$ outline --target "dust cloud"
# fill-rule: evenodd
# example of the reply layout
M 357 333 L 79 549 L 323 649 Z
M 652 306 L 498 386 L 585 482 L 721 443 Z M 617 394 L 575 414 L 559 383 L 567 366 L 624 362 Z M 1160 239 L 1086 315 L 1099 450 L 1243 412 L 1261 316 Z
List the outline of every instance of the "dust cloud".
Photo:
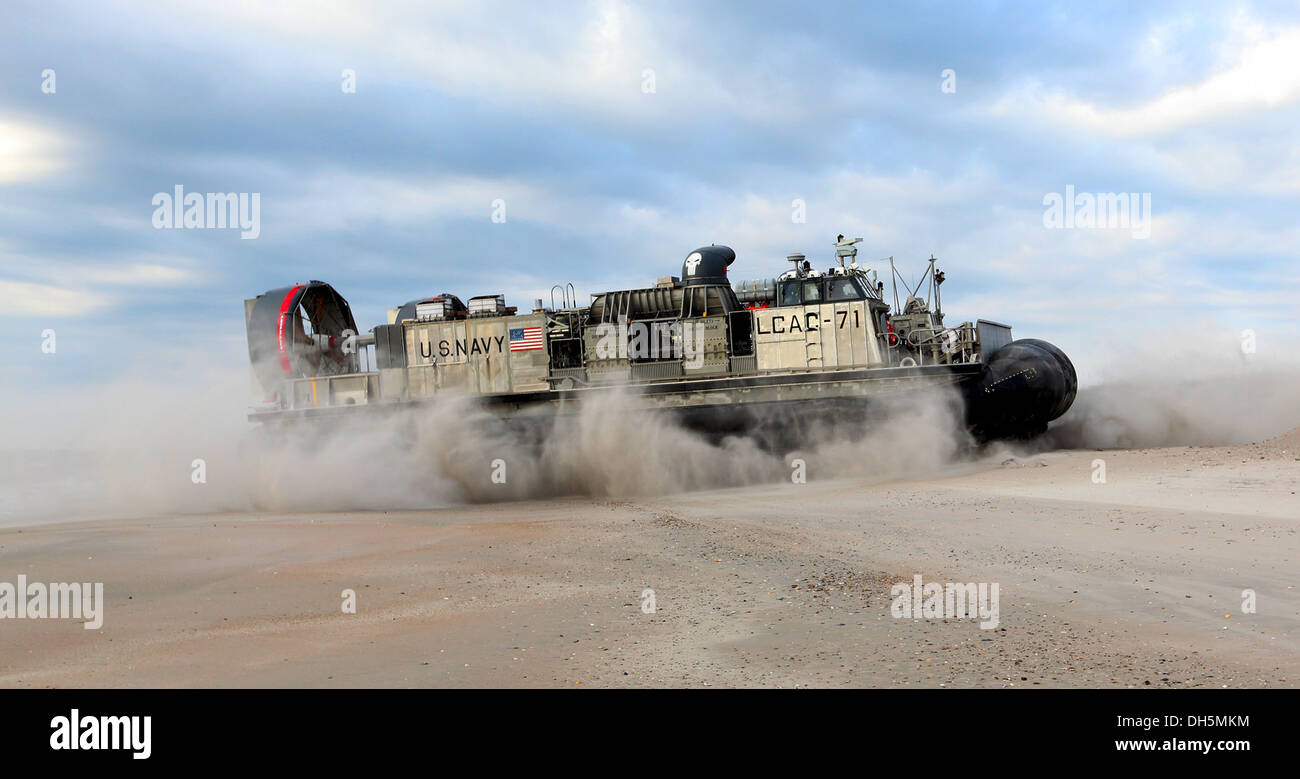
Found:
M 181 387 L 129 382 L 31 397 L 0 397 L 16 414 L 0 458 L 0 524 L 255 510 L 286 511 L 396 510 L 562 496 L 645 496 L 803 479 L 858 477 L 873 481 L 934 475 L 968 446 L 956 393 L 932 392 L 880 399 L 863 419 L 825 420 L 796 414 L 759 419 L 758 437 L 704 437 L 624 392 L 610 391 L 553 415 L 543 412 L 505 422 L 467 398 L 446 398 L 430 404 L 277 429 L 247 423 L 248 375 L 205 372 Z M 779 432 L 784 439 L 798 426 L 795 443 L 775 449 L 759 443 Z
M 1089 367 L 1095 379 L 1082 387 L 1071 409 L 1052 425 L 1040 445 L 1048 448 L 1093 449 L 1231 445 L 1268 439 L 1300 426 L 1300 365 L 1286 359 L 1281 351 L 1253 354 L 1244 352 L 1237 333 L 1208 322 L 1163 333 L 1144 332 L 1140 341 L 1126 336 L 1110 339 L 1111 346 L 1096 350 L 1089 358 L 1074 357 L 1082 378 Z M 1285 339 L 1273 338 L 1265 343 L 1286 343 Z
M 759 418 L 757 436 L 708 437 L 682 426 L 676 418 L 651 409 L 633 395 L 615 390 L 598 394 L 575 407 L 560 407 L 554 415 L 539 413 L 505 422 L 466 398 L 452 398 L 378 417 L 287 431 L 259 431 L 244 464 L 254 503 L 294 510 L 407 508 L 578 495 L 610 497 L 671 494 L 801 478 L 812 480 L 852 476 L 873 480 L 933 475 L 969 443 L 960 423 L 961 409 L 956 393 L 930 392 L 880 399 L 865 418 L 848 422 L 817 419 Z M 801 422 L 798 438 L 814 444 L 774 449 L 759 442 L 795 422 Z
M 194 369 L 183 383 L 126 381 L 98 387 L 77 387 L 35 395 L 0 388 L 0 405 L 7 413 L 4 444 L 0 446 L 0 525 L 216 512 L 398 510 L 565 496 L 647 496 L 782 482 L 852 477 L 866 484 L 888 480 L 933 478 L 960 468 L 995 466 L 1008 447 L 975 448 L 963 429 L 960 399 L 950 390 L 876 398 L 862 418 L 826 416 L 798 409 L 760 419 L 756 435 L 706 437 L 645 406 L 634 396 L 612 390 L 575 407 L 503 421 L 468 398 L 448 398 L 426 405 L 287 429 L 265 429 L 246 422 L 250 381 L 246 372 Z M 1082 379 L 1098 363 L 1107 370 L 1082 387 L 1073 407 L 1037 441 L 1014 447 L 1017 453 L 1055 448 L 1101 448 L 1231 444 L 1270 438 L 1300 425 L 1300 369 L 1274 361 L 1244 359 L 1227 346 L 1191 355 L 1172 347 L 1076 359 Z

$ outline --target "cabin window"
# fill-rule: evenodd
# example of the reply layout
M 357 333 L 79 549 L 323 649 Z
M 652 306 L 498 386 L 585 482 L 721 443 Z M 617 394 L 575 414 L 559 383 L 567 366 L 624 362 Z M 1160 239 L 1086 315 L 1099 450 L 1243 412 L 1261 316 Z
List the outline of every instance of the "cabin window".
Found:
M 829 282 L 830 289 L 829 300 L 834 301 L 839 301 L 856 300 L 864 297 L 855 279 L 849 277 L 835 278 Z
M 789 306 L 801 304 L 802 300 L 800 293 L 801 289 L 799 282 L 784 282 L 781 286 L 780 306 Z
M 803 288 L 803 299 L 805 304 L 814 304 L 822 302 L 821 280 L 804 281 Z

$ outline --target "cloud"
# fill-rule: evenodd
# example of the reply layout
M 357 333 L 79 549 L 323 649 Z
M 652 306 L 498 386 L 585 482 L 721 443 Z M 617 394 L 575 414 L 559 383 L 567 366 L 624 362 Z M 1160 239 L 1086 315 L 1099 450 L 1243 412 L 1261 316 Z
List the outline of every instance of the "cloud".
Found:
M 1250 45 L 1240 51 L 1235 64 L 1196 83 L 1174 88 L 1155 98 L 1130 107 L 1106 105 L 1074 97 L 1064 88 L 1048 88 L 1037 82 L 1008 93 L 990 108 L 992 114 L 1003 117 L 1031 116 L 1043 122 L 1065 127 L 1071 132 L 1126 138 L 1164 134 L 1181 129 L 1210 122 L 1241 119 L 1256 111 L 1270 109 L 1294 102 L 1300 97 L 1300 27 L 1290 27 L 1278 31 L 1267 40 Z
M 196 272 L 190 269 L 158 264 L 134 263 L 118 267 L 92 267 L 81 270 L 78 275 L 82 276 L 85 281 L 100 284 L 135 286 L 172 286 L 193 283 L 197 278 Z
M 480 176 L 439 175 L 405 176 L 334 171 L 319 174 L 306 181 L 295 196 L 275 204 L 273 229 L 293 235 L 317 231 L 371 229 L 381 226 L 396 227 L 435 220 L 474 218 L 489 222 L 494 210 L 494 201 L 505 201 L 505 218 L 561 221 L 572 214 L 557 212 L 560 205 L 552 195 L 515 179 Z
M 645 285 L 678 269 L 688 251 L 713 241 L 734 246 L 736 279 L 776 275 L 792 250 L 829 265 L 836 233 L 861 236 L 867 262 L 892 255 L 913 276 L 933 251 L 950 274 L 944 302 L 971 315 L 1015 319 L 1017 333 L 1061 340 L 1080 337 L 1101 300 L 1118 317 L 1125 302 L 1155 316 L 1180 317 L 1190 305 L 1231 318 L 1257 299 L 1263 316 L 1282 322 L 1300 254 L 1294 218 L 1300 169 L 1296 18 L 1247 5 L 1238 15 L 1195 14 L 1160 0 L 1113 15 L 1028 6 L 1009 16 L 976 5 L 931 12 L 834 2 L 791 12 L 786 4 L 757 0 L 741 10 L 711 2 L 541 4 L 374 2 L 181 3 L 163 17 L 145 2 L 104 9 L 52 3 L 63 15 L 20 0 L 0 51 L 0 114 L 23 153 L 1 153 L 0 266 L 8 326 L 27 327 L 20 317 L 95 311 L 95 326 L 61 345 L 61 362 L 44 361 L 0 338 L 0 360 L 29 378 L 80 379 L 96 358 L 104 370 L 121 370 L 123 353 L 155 351 L 161 338 L 184 350 L 201 337 L 243 338 L 241 299 L 286 283 L 318 277 L 337 284 L 365 326 L 383 321 L 384 309 L 421 294 L 506 292 L 522 308 L 563 280 L 585 293 Z M 179 183 L 189 192 L 261 192 L 263 233 L 251 242 L 225 231 L 152 229 L 150 197 Z M 1126 231 L 1044 230 L 1042 196 L 1068 184 L 1080 191 L 1152 192 L 1152 238 L 1134 242 Z M 45 66 L 58 69 L 58 95 L 41 94 L 37 76 Z M 940 92 L 940 71 L 956 68 L 957 92 Z M 357 71 L 357 93 L 339 90 L 343 68 Z M 492 223 L 493 200 L 505 200 L 507 222 Z M 807 222 L 791 221 L 794 199 L 806 203 Z M 643 91 L 645 69 L 654 70 L 655 91 Z M 240 364 L 241 347 L 221 353 Z
M 33 123 L 13 120 L 0 120 L 0 185 L 35 180 L 62 170 L 68 164 L 64 154 L 66 141 L 56 132 Z
M 11 273 L 23 267 L 31 280 L 0 278 L 0 316 L 9 317 L 31 316 L 76 318 L 134 302 L 141 289 L 171 289 L 196 283 L 201 277 L 194 260 L 154 255 L 141 255 L 127 259 L 106 256 L 91 264 L 85 257 L 45 256 L 40 264 L 25 262 L 14 253 L 0 252 L 3 265 Z
M 0 280 L 0 316 L 37 316 L 78 317 L 87 315 L 114 304 L 114 298 L 101 292 L 92 292 L 43 284 Z

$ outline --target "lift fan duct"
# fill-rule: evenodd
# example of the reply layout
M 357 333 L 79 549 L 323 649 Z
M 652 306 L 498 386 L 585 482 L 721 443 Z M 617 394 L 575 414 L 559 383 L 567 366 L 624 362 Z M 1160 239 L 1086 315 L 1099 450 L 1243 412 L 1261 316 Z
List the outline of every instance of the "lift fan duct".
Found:
M 255 376 L 265 391 L 271 392 L 284 380 L 353 373 L 359 371 L 359 358 L 356 349 L 344 350 L 345 337 L 357 334 L 355 319 L 347 302 L 329 283 L 314 281 L 271 290 L 255 298 L 247 319 L 247 333 L 250 361 Z

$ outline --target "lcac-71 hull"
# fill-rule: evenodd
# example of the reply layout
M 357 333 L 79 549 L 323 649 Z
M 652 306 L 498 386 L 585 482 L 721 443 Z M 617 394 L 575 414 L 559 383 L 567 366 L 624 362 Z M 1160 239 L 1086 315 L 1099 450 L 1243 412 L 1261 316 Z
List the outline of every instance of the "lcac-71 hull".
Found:
M 726 276 L 735 252 L 724 246 L 700 247 L 683 261 L 681 277 L 662 277 L 655 286 L 598 293 L 583 307 L 566 295 L 562 307 L 538 302 L 528 314 L 506 306 L 502 295 L 472 297 L 468 306 L 449 293 L 411 301 L 389 312 L 388 323 L 359 335 L 348 303 L 327 283 L 316 281 L 280 288 L 245 301 L 250 361 L 264 401 L 250 419 L 270 423 L 421 411 L 431 404 L 467 396 L 504 419 L 523 426 L 541 426 L 615 394 L 632 395 L 647 412 L 673 414 L 688 426 L 718 435 L 749 434 L 768 439 L 794 431 L 810 419 L 880 421 L 881 400 L 942 389 L 964 408 L 954 411 L 981 439 L 1036 435 L 1071 405 L 1077 384 L 1072 364 L 1055 346 L 1036 340 L 1012 341 L 1009 326 L 983 319 L 946 326 L 938 302 L 943 275 L 929 262 L 930 297 L 918 298 L 919 284 L 892 308 L 881 298 L 882 285 L 854 262 L 856 238 L 836 242 L 839 265 L 824 273 L 812 271 L 801 253 L 790 256 L 797 266 L 776 279 L 740 284 L 743 300 Z M 623 405 L 597 407 L 599 413 L 624 414 Z
M 1072 403 L 1076 385 L 1073 366 L 1054 346 L 1027 338 L 1004 347 L 987 363 L 875 368 L 741 376 L 472 396 L 473 401 L 499 418 L 524 428 L 549 426 L 556 417 L 578 413 L 583 407 L 618 394 L 632 399 L 632 408 L 653 414 L 668 414 L 684 426 L 713 436 L 746 435 L 776 446 L 798 442 L 800 428 L 828 422 L 835 424 L 870 423 L 883 402 L 931 392 L 962 402 L 966 424 L 979 439 L 1036 435 Z M 249 420 L 274 425 L 369 417 L 428 413 L 432 405 L 452 398 L 254 411 Z M 319 380 L 324 382 L 366 383 L 375 374 L 356 374 Z

